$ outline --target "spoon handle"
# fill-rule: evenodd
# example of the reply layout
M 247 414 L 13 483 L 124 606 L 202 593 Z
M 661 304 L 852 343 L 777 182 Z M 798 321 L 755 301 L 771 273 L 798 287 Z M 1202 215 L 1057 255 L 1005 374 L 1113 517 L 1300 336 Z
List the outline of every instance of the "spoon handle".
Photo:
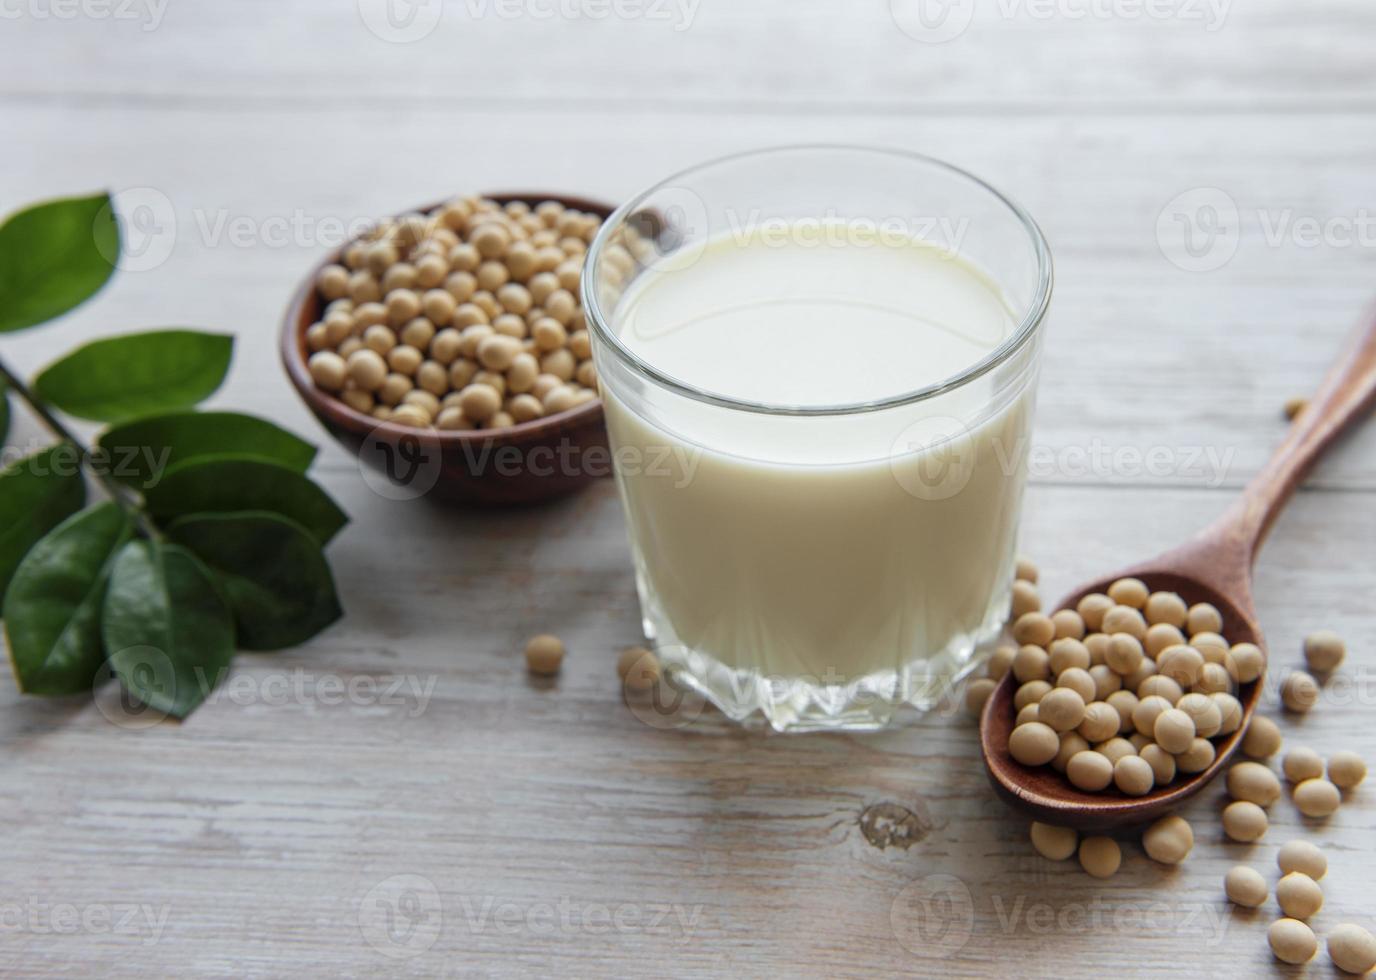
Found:
M 1286 437 L 1265 466 L 1247 486 L 1238 502 L 1222 517 L 1215 531 L 1227 536 L 1242 549 L 1240 556 L 1250 567 L 1262 542 L 1294 491 L 1320 457 L 1340 435 L 1376 404 L 1376 314 L 1364 327 L 1358 330 L 1330 369 L 1308 406 L 1297 416 Z

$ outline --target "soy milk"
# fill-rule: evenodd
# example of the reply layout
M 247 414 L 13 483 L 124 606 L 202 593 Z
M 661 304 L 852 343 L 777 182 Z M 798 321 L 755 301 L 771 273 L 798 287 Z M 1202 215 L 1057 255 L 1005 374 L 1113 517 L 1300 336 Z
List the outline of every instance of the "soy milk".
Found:
M 882 698 L 922 700 L 925 684 L 936 690 L 960 667 L 977 638 L 997 628 L 1006 607 L 1022 483 L 1033 385 L 1020 385 L 1000 403 L 991 377 L 978 378 L 938 397 L 879 411 L 815 414 L 815 409 L 879 402 L 955 377 L 992 353 L 1017 327 L 1008 303 L 988 277 L 959 257 L 918 242 L 847 241 L 845 236 L 786 236 L 782 243 L 729 234 L 713 240 L 691 264 L 665 271 L 643 270 L 611 316 L 624 345 L 656 371 L 722 399 L 792 407 L 798 414 L 751 412 L 678 396 L 647 400 L 635 413 L 614 391 L 604 391 L 609 432 L 619 459 L 638 463 L 618 466 L 647 630 L 669 657 L 682 659 L 728 714 L 768 701 L 770 720 L 781 725 L 816 707 L 795 701 L 834 694 L 840 706 L 862 689 Z

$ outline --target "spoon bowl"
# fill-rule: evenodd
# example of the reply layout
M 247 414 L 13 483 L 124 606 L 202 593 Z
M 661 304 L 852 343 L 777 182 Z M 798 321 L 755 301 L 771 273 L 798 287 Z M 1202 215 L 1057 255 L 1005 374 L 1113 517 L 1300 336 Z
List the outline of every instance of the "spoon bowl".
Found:
M 1376 404 L 1376 320 L 1371 320 L 1334 364 L 1311 403 L 1296 417 L 1284 441 L 1231 508 L 1214 523 L 1177 549 L 1071 592 L 1055 609 L 1074 608 L 1084 595 L 1106 591 L 1111 583 L 1126 576 L 1141 579 L 1151 591 L 1177 592 L 1187 604 L 1210 602 L 1222 614 L 1222 634 L 1230 645 L 1249 641 L 1266 651 L 1252 596 L 1252 568 L 1262 541 L 1301 480 L 1336 439 Z M 1081 791 L 1051 767 L 1027 767 L 1012 759 L 1008 746 L 1015 719 L 1013 704 L 1017 683 L 1009 671 L 988 698 L 981 716 L 981 751 L 992 784 L 1001 798 L 1041 822 L 1087 830 L 1108 830 L 1144 823 L 1161 817 L 1204 788 L 1227 765 L 1243 739 L 1260 700 L 1266 674 L 1234 691 L 1244 709 L 1242 723 L 1234 733 L 1214 741 L 1215 759 L 1203 772 L 1184 776 L 1135 798 L 1113 789 L 1097 793 Z
M 981 719 L 981 744 L 984 760 L 994 788 L 1002 799 L 1041 822 L 1087 830 L 1110 830 L 1154 820 L 1170 812 L 1207 785 L 1228 763 L 1240 744 L 1262 695 L 1266 674 L 1235 691 L 1244 715 L 1236 732 L 1212 741 L 1217 755 L 1204 771 L 1155 788 L 1143 796 L 1127 796 L 1113 787 L 1095 794 L 1074 787 L 1062 773 L 1046 766 L 1029 768 L 1013 759 L 1007 747 L 1015 718 L 1013 700 L 1018 684 L 1009 671 L 986 700 Z M 1177 592 L 1189 605 L 1207 601 L 1218 609 L 1223 618 L 1222 635 L 1231 643 L 1249 642 L 1267 650 L 1254 616 L 1212 586 L 1151 562 L 1076 589 L 1054 608 L 1073 608 L 1085 594 L 1105 592 L 1111 583 L 1126 576 L 1141 579 L 1151 591 Z

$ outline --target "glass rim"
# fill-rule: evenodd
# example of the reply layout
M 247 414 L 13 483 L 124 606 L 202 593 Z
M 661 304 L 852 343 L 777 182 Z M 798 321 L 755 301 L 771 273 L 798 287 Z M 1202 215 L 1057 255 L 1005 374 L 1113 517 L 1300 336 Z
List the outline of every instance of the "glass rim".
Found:
M 650 186 L 617 208 L 602 224 L 588 249 L 580 285 L 590 331 L 629 369 L 661 386 L 697 401 L 730 409 L 768 415 L 801 416 L 838 416 L 881 411 L 915 404 L 960 388 L 1005 363 L 1030 342 L 1047 315 L 1054 282 L 1054 270 L 1049 246 L 1038 224 L 1022 206 L 978 176 L 938 158 L 917 152 L 852 144 L 790 144 L 746 151 L 714 158 L 676 172 Z M 874 400 L 838 405 L 789 405 L 734 398 L 711 391 L 665 373 L 631 350 L 611 328 L 596 292 L 595 273 L 610 238 L 649 197 L 685 178 L 723 164 L 787 153 L 817 153 L 838 151 L 883 156 L 935 167 L 963 179 L 982 189 L 1016 218 L 1032 244 L 1038 265 L 1036 289 L 1015 330 L 988 355 L 949 378 L 906 392 Z

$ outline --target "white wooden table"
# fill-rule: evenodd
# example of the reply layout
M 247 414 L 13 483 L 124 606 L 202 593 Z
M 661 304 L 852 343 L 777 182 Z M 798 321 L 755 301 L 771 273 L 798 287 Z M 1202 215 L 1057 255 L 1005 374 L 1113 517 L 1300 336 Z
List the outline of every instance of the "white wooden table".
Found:
M 1199 840 L 1187 866 L 1165 870 L 1128 842 L 1124 870 L 1108 885 L 1032 854 L 1023 821 L 996 802 L 978 763 L 973 725 L 951 711 L 875 736 L 771 737 L 737 731 L 710 716 L 682 731 L 645 726 L 620 701 L 614 654 L 640 637 L 620 513 L 610 484 L 542 510 L 479 516 L 378 498 L 296 402 L 275 360 L 277 320 L 296 280 L 329 243 L 318 222 L 378 214 L 471 188 L 542 187 L 616 199 L 678 168 L 724 152 L 786 142 L 841 141 L 919 149 L 963 164 L 1021 199 L 1042 222 L 1059 264 L 1022 545 L 1043 565 L 1046 595 L 1180 538 L 1220 510 L 1283 435 L 1282 401 L 1312 389 L 1341 339 L 1376 296 L 1376 235 L 1357 227 L 1376 204 L 1376 10 L 1367 0 L 1244 0 L 1213 22 L 1209 7 L 1179 0 L 1171 17 L 1129 16 L 1130 4 L 982 5 L 963 34 L 935 44 L 904 4 L 702 0 L 691 16 L 542 17 L 550 3 L 449 2 L 426 37 L 392 44 L 369 31 L 375 3 L 179 0 L 102 19 L 88 0 L 65 20 L 44 0 L 0 3 L 0 211 L 39 198 L 112 187 L 162 222 L 148 261 L 59 325 L 0 340 L 5 356 L 29 371 L 81 340 L 114 329 L 181 323 L 232 330 L 240 339 L 232 378 L 215 403 L 260 412 L 324 444 L 319 471 L 355 522 L 331 549 L 349 617 L 309 645 L 281 655 L 240 655 L 226 691 L 180 726 L 121 729 L 89 700 L 29 700 L 0 678 L 0 975 L 1044 975 L 1271 975 L 1264 914 L 1235 915 L 1220 895 L 1225 868 L 1247 860 L 1271 877 L 1278 844 L 1308 833 L 1333 857 L 1319 932 L 1346 919 L 1374 926 L 1376 787 L 1365 787 L 1325 826 L 1307 827 L 1287 800 L 1257 847 L 1222 842 L 1217 787 L 1186 808 Z M 1257 604 L 1278 665 L 1292 664 L 1307 630 L 1338 629 L 1353 650 L 1339 686 L 1288 737 L 1326 752 L 1349 744 L 1376 761 L 1371 664 L 1376 638 L 1376 426 L 1367 426 L 1311 478 L 1275 531 L 1257 572 Z M 1238 231 L 1192 259 L 1172 244 L 1173 210 L 1235 205 Z M 517 652 L 527 634 L 556 629 L 573 651 L 556 683 L 532 683 Z M 860 816 L 885 803 L 915 814 L 907 847 L 871 844 Z M 20 418 L 10 446 L 36 445 L 38 429 Z

